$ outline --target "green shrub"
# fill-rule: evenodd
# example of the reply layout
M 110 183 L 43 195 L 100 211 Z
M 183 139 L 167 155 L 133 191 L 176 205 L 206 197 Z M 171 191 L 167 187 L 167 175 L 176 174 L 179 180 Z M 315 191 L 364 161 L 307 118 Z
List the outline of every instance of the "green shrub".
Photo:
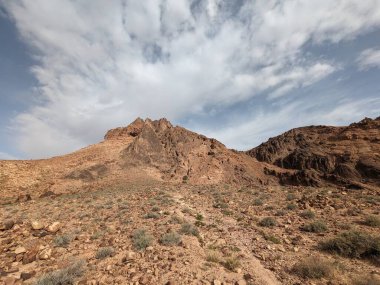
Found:
M 286 208 L 289 210 L 295 210 L 297 207 L 297 205 L 292 203 L 290 204 L 288 204 Z
M 325 278 L 331 276 L 333 269 L 332 270 L 333 267 L 331 263 L 322 259 L 313 257 L 311 257 L 300 261 L 294 265 L 292 269 L 292 273 L 302 278 L 307 279 L 316 279 Z
M 275 219 L 271 217 L 266 217 L 262 219 L 259 223 L 260 226 L 265 227 L 272 227 L 276 225 L 277 224 Z
M 264 204 L 262 203 L 264 203 L 262 199 L 258 198 L 254 200 L 254 205 L 256 206 L 260 206 Z
M 202 221 L 204 219 L 203 215 L 198 213 L 196 217 L 197 222 L 198 221 Z
M 151 212 L 147 213 L 144 217 L 146 219 L 157 219 L 161 216 L 157 213 L 153 212 Z
M 67 247 L 72 240 L 74 238 L 70 235 L 66 234 L 67 235 L 60 235 L 55 237 L 53 241 L 55 246 L 58 247 Z
M 364 225 L 372 227 L 380 227 L 380 218 L 378 216 L 370 215 L 372 216 L 367 216 L 363 222 Z
M 327 225 L 322 221 L 314 221 L 314 222 L 307 224 L 300 228 L 304 231 L 316 233 L 321 233 L 327 231 Z
M 163 235 L 160 240 L 160 243 L 167 246 L 179 245 L 181 242 L 181 237 L 178 233 L 174 232 L 170 232 Z
M 105 258 L 113 256 L 115 251 L 114 248 L 110 247 L 104 247 L 97 250 L 95 257 L 97 259 L 105 259 Z
M 206 257 L 206 261 L 215 263 L 219 263 L 221 259 L 221 255 L 217 252 L 215 251 L 211 251 L 207 253 Z
M 341 234 L 333 238 L 326 241 L 322 241 L 319 245 L 320 249 L 326 251 L 338 254 L 345 257 L 356 258 L 371 258 L 380 259 L 380 237 L 375 237 L 363 232 L 353 231 L 348 231 Z
M 142 250 L 146 248 L 151 245 L 153 238 L 152 236 L 143 229 L 138 229 L 140 230 L 137 230 L 133 233 L 132 240 L 134 248 L 138 250 Z
M 197 236 L 199 236 L 199 232 L 197 228 L 193 225 L 189 223 L 186 223 L 182 224 L 180 231 L 181 234 Z
M 84 273 L 85 262 L 83 261 L 79 261 L 66 268 L 48 273 L 44 275 L 37 280 L 35 284 L 38 285 L 67 285 L 74 284 L 76 279 L 82 276 Z
M 303 218 L 308 219 L 312 219 L 315 217 L 315 213 L 312 210 L 308 209 L 310 210 L 306 210 L 300 213 L 300 216 Z
M 231 258 L 227 258 L 222 264 L 225 268 L 231 271 L 235 271 L 240 265 L 240 261 L 235 257 L 229 257 Z

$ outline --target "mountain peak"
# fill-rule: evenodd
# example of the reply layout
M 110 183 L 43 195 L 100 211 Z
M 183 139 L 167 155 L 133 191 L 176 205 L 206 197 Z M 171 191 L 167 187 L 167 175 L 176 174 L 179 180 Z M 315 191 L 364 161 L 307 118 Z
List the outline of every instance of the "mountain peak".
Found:
M 135 137 L 139 135 L 145 127 L 149 125 L 151 127 L 155 129 L 161 129 L 172 128 L 173 126 L 166 118 L 162 118 L 158 120 L 151 120 L 150 118 L 146 118 L 144 121 L 142 118 L 138 117 L 131 123 L 126 127 L 120 127 L 113 129 L 109 130 L 104 137 L 105 140 L 121 139 L 127 137 Z

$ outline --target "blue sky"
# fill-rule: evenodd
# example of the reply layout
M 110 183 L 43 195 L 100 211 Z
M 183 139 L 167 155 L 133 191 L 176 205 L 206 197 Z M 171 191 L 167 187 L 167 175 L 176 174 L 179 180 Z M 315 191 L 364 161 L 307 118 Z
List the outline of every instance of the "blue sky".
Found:
M 145 0 L 78 1 L 38 0 L 0 0 L 0 159 L 12 159 L 43 158 L 67 153 L 101 140 L 107 129 L 126 125 L 137 117 L 165 118 L 190 129 L 218 139 L 229 147 L 242 150 L 251 148 L 272 137 L 292 128 L 311 124 L 345 125 L 363 118 L 380 116 L 380 0 L 307 0 L 234 1 L 230 0 Z

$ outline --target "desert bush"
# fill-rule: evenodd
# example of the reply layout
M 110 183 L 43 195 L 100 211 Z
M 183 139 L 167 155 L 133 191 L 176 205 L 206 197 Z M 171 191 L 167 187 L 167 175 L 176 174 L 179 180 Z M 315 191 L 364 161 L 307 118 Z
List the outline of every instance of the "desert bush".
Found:
M 300 216 L 303 218 L 308 219 L 312 219 L 315 217 L 315 213 L 312 210 L 308 209 L 310 210 L 306 210 L 300 213 Z
M 364 219 L 363 224 L 367 226 L 374 227 L 380 227 L 380 218 L 377 216 L 371 215 L 369 216 L 368 216 Z
M 178 233 L 174 232 L 170 232 L 163 235 L 160 240 L 160 243 L 167 246 L 179 245 L 181 242 L 181 237 Z
M 182 224 L 180 231 L 181 234 L 197 236 L 199 236 L 199 232 L 197 228 L 193 225 L 189 223 L 186 223 Z
M 260 219 L 259 225 L 263 227 L 272 227 L 276 225 L 277 224 L 275 219 L 271 217 L 266 217 L 261 220 Z
M 320 242 L 319 246 L 321 250 L 322 250 L 338 254 L 345 257 L 356 258 L 371 258 L 380 259 L 380 237 L 375 237 L 363 232 L 355 231 L 348 231 L 328 240 Z
M 144 217 L 146 219 L 157 219 L 161 216 L 157 213 L 155 212 L 151 212 L 147 213 Z
M 134 248 L 138 250 L 142 250 L 146 248 L 151 245 L 153 239 L 152 236 L 143 229 L 138 229 L 140 230 L 137 230 L 133 233 L 132 240 Z
M 75 280 L 83 275 L 84 271 L 85 263 L 84 261 L 77 261 L 70 266 L 66 268 L 48 273 L 44 275 L 37 280 L 35 284 L 38 285 L 67 285 L 74 284 Z
M 198 221 L 202 221 L 204 218 L 202 214 L 198 213 L 196 217 L 197 222 Z
M 60 235 L 55 237 L 53 241 L 54 245 L 57 247 L 67 247 L 72 240 L 74 238 L 71 235 L 67 234 L 63 235 Z
M 380 285 L 380 278 L 377 277 L 373 275 L 368 275 L 370 276 L 359 276 L 353 279 L 353 285 Z
M 297 205 L 293 203 L 288 204 L 286 207 L 288 210 L 295 210 L 297 207 Z
M 326 261 L 322 259 L 313 257 L 309 257 L 309 258 L 304 259 L 295 264 L 292 269 L 292 273 L 302 278 L 307 279 L 318 279 L 328 277 L 332 274 L 333 268 L 331 262 Z
M 105 259 L 105 258 L 113 256 L 115 251 L 114 248 L 110 247 L 102 247 L 104 248 L 99 248 L 97 252 L 96 253 L 95 258 L 98 259 Z
M 264 203 L 262 199 L 258 198 L 256 199 L 255 199 L 253 204 L 256 206 L 260 206 L 264 204 L 262 203 Z
M 282 243 L 281 242 L 281 240 L 275 236 L 273 235 L 264 233 L 263 236 L 265 240 L 270 241 L 273 243 L 278 244 Z
M 296 195 L 294 193 L 290 193 L 286 195 L 288 196 L 285 198 L 289 201 L 291 201 L 296 199 Z
M 171 217 L 170 222 L 170 223 L 175 224 L 182 224 L 184 222 L 182 218 L 177 215 L 175 215 Z
M 278 210 L 277 212 L 276 210 L 275 216 L 284 216 L 286 213 L 286 211 L 282 210 Z
M 223 266 L 227 269 L 231 271 L 235 271 L 240 265 L 240 261 L 235 257 L 231 257 L 229 258 L 228 258 L 223 262 L 222 263 Z
M 314 221 L 301 227 L 302 230 L 304 231 L 316 233 L 321 233 L 327 231 L 327 225 L 322 221 Z
M 216 251 L 211 251 L 207 253 L 206 257 L 206 261 L 216 263 L 220 263 L 221 259 L 221 255 Z

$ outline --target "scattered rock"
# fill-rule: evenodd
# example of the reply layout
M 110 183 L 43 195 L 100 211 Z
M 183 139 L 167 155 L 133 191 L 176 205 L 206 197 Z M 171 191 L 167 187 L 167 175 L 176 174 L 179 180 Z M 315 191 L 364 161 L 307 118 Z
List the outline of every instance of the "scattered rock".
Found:
M 40 230 L 44 228 L 44 225 L 39 221 L 32 221 L 31 224 L 32 229 L 35 230 Z
M 0 230 L 8 230 L 12 229 L 15 223 L 13 220 L 5 220 L 7 221 L 3 221 L 0 225 Z
M 36 273 L 35 271 L 30 271 L 32 272 L 22 272 L 20 276 L 21 279 L 23 280 L 27 280 L 33 277 Z
M 39 259 L 44 260 L 46 260 L 50 258 L 52 254 L 52 249 L 48 248 L 46 248 L 42 250 L 38 255 Z
M 26 252 L 26 249 L 23 247 L 18 247 L 17 249 L 16 247 L 15 254 L 21 254 Z
M 54 222 L 54 223 L 50 225 L 47 229 L 48 231 L 52 233 L 56 233 L 59 229 L 60 231 L 61 225 L 61 223 L 59 222 Z

